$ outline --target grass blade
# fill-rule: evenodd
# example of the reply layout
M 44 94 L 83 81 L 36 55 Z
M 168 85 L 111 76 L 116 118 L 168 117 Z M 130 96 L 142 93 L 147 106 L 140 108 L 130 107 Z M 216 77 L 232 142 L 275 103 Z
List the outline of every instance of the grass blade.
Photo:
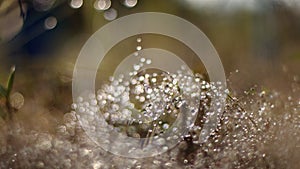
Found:
M 1 84 L 0 87 L 0 97 L 7 97 L 7 91 Z
M 15 67 L 14 65 L 11 69 L 11 71 L 10 75 L 8 79 L 7 88 L 7 98 L 9 96 L 12 90 L 15 76 Z

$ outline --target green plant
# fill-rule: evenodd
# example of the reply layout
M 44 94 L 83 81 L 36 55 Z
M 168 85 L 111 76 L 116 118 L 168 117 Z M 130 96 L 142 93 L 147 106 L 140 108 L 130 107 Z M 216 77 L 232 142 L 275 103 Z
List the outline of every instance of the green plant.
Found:
M 11 69 L 10 74 L 8 78 L 6 87 L 0 84 L 0 117 L 4 119 L 8 119 L 7 118 L 11 120 L 14 112 L 16 111 L 11 105 L 10 100 L 11 92 L 13 87 L 15 75 L 15 67 L 14 65 Z

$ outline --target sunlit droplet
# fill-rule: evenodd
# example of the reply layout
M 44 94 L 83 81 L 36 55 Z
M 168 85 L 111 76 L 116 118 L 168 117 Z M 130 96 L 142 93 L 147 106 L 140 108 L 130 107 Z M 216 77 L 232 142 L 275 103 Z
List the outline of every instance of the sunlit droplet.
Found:
M 148 64 L 148 65 L 152 63 L 152 60 L 148 59 L 146 60 L 146 64 Z
M 131 8 L 137 5 L 138 0 L 124 0 L 123 4 L 127 7 Z
M 141 62 L 143 63 L 147 60 L 145 58 L 141 58 L 140 61 Z
M 135 65 L 133 66 L 134 70 L 138 71 L 140 68 L 140 66 L 139 65 Z
M 139 43 L 142 42 L 142 38 L 137 38 L 137 42 Z
M 52 17 L 48 17 L 44 22 L 44 25 L 45 29 L 50 30 L 55 28 L 57 24 L 57 19 L 55 17 L 51 16 Z
M 145 101 L 145 97 L 143 96 L 142 95 L 139 99 L 140 102 L 144 102 Z
M 154 83 L 158 80 L 156 78 L 152 78 L 151 81 L 152 82 Z
M 112 8 L 104 12 L 104 17 L 106 20 L 111 21 L 117 18 L 118 13 L 117 12 L 115 9 Z
M 183 162 L 185 163 L 183 164 L 185 164 L 189 163 L 188 162 L 187 158 L 186 160 L 185 158 Z
M 96 0 L 94 4 L 94 8 L 98 10 L 106 10 L 110 8 L 111 6 L 111 0 Z
M 169 124 L 165 123 L 164 125 L 163 123 L 163 129 L 168 129 L 169 128 Z
M 76 9 L 80 8 L 83 4 L 83 0 L 71 0 L 70 5 L 72 8 Z
M 143 48 L 141 46 L 137 46 L 136 49 L 137 50 L 139 51 Z

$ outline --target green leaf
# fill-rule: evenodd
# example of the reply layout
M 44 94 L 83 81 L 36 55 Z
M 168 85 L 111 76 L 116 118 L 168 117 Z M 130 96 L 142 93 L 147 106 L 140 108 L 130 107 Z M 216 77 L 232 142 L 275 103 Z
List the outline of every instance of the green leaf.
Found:
M 1 84 L 0 87 L 0 97 L 7 97 L 7 91 Z
M 14 65 L 11 69 L 11 71 L 8 79 L 7 88 L 7 93 L 6 97 L 10 97 L 9 96 L 12 90 L 15 76 L 15 67 Z

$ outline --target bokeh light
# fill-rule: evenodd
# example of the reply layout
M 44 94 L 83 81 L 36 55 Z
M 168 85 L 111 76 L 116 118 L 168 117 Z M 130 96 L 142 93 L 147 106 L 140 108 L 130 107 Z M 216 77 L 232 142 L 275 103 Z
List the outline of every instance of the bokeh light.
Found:
M 70 5 L 72 8 L 76 9 L 80 8 L 83 4 L 83 0 L 71 0 Z
M 110 8 L 111 6 L 111 0 L 96 0 L 94 4 L 94 8 L 97 10 L 106 10 Z
M 56 17 L 51 16 L 49 17 L 44 21 L 44 25 L 45 29 L 50 30 L 55 28 L 57 24 L 57 21 Z
M 138 1 L 139 0 L 124 0 L 123 4 L 127 7 L 131 8 L 137 5 Z
M 111 21 L 117 18 L 118 14 L 117 10 L 116 10 L 112 8 L 104 12 L 104 18 L 109 21 Z

